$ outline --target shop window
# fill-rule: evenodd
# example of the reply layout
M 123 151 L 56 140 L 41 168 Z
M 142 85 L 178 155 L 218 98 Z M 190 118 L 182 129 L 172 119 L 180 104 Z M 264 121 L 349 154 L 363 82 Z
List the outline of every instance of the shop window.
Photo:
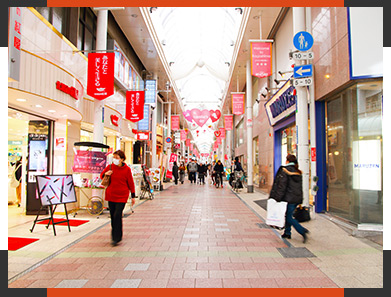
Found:
M 383 195 L 382 172 L 382 81 L 374 82 L 360 83 L 346 90 L 327 103 L 327 133 L 328 197 L 329 212 L 333 213 L 356 223 L 367 223 L 382 224 L 383 217 L 382 212 Z
M 79 13 L 79 29 L 78 40 L 77 45 L 78 49 L 86 51 L 90 50 L 94 50 L 96 46 L 96 17 L 90 9 L 85 7 L 81 7 Z
M 50 23 L 52 24 L 55 29 L 65 36 L 69 35 L 68 34 L 67 27 L 68 29 L 69 20 L 70 8 L 64 7 L 36 7 L 35 9 Z

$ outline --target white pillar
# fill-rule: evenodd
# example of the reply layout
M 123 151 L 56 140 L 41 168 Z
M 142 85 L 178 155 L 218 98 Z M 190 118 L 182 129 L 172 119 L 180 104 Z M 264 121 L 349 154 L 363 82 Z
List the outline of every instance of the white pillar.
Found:
M 297 155 L 299 167 L 303 174 L 303 206 L 309 206 L 309 163 L 308 132 L 308 105 L 307 92 L 306 87 L 297 87 L 297 98 L 296 107 L 297 111 L 296 116 L 297 149 Z M 294 26 L 293 35 L 301 31 L 305 31 L 305 7 L 293 7 L 293 28 Z
M 152 111 L 152 127 L 151 131 L 152 143 L 152 150 L 151 148 L 152 156 L 152 162 L 151 166 L 152 168 L 156 168 L 159 166 L 158 163 L 157 152 L 156 148 L 157 144 L 157 93 L 156 91 L 155 98 L 155 103 L 154 108 Z M 154 78 L 156 81 L 156 85 L 158 85 L 157 74 L 154 74 Z
M 108 10 L 98 10 L 97 22 L 96 43 L 96 51 L 103 51 L 107 49 L 107 34 L 108 14 Z M 98 100 L 94 99 L 94 119 L 93 138 L 94 142 L 103 143 L 104 135 L 104 118 L 103 114 L 104 100 Z
M 246 72 L 246 109 L 247 121 L 246 125 L 247 131 L 247 193 L 254 193 L 253 184 L 253 147 L 252 140 L 253 142 L 252 136 L 253 132 L 252 125 L 253 127 L 252 118 L 252 85 L 251 64 L 251 60 L 250 57 L 247 61 Z

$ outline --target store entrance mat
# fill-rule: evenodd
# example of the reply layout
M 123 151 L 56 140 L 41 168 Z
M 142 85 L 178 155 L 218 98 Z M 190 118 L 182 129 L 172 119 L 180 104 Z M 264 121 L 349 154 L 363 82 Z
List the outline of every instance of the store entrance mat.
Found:
M 72 227 L 76 227 L 86 223 L 90 221 L 88 220 L 79 220 L 69 219 L 69 225 Z M 49 223 L 49 219 L 38 222 L 37 224 L 43 224 L 47 225 Z M 54 221 L 54 223 L 66 220 L 66 219 L 59 218 L 55 218 Z M 66 221 L 65 222 L 58 224 L 55 225 L 66 226 L 68 225 Z M 50 223 L 51 225 L 51 222 Z

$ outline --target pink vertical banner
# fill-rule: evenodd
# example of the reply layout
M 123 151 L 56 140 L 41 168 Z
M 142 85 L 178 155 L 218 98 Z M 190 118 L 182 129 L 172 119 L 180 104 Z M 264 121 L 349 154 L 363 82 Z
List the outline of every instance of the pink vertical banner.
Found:
M 173 163 L 177 161 L 178 157 L 177 155 L 172 153 L 170 156 L 170 157 L 167 169 L 166 177 L 170 179 L 173 177 L 172 174 Z
M 261 78 L 270 76 L 272 73 L 272 61 L 271 63 L 272 55 L 272 42 L 251 42 L 251 75 Z
M 179 115 L 171 115 L 171 129 L 174 130 L 180 130 L 180 119 Z
M 180 140 L 182 141 L 186 141 L 186 137 L 187 135 L 186 130 L 181 130 L 180 133 Z
M 229 131 L 233 129 L 233 115 L 224 115 L 224 126 L 226 131 Z
M 190 143 L 190 151 L 193 151 L 193 143 Z
M 232 106 L 232 111 L 234 115 L 242 115 L 244 112 L 244 99 L 245 93 L 231 93 L 232 100 L 231 98 Z
M 190 143 L 191 145 L 190 140 L 191 139 L 186 139 L 186 144 L 185 142 L 186 146 L 190 147 Z
M 221 134 L 220 133 L 220 138 L 223 139 L 226 137 L 226 133 L 225 128 L 219 128 L 219 130 Z

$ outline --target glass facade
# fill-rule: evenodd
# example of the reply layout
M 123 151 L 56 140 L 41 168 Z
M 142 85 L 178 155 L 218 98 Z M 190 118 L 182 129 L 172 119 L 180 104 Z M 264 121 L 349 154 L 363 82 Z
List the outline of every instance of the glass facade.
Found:
M 286 163 L 286 157 L 289 153 L 290 154 L 296 155 L 296 140 L 297 142 L 296 133 L 296 129 L 295 124 L 293 124 L 281 130 L 281 162 L 283 162 L 279 165 L 285 165 Z
M 383 86 L 382 81 L 372 81 L 357 84 L 337 95 L 327 102 L 326 118 L 327 132 L 327 171 L 328 193 L 328 208 L 329 212 L 359 224 L 383 224 L 383 186 L 382 181 L 383 175 L 382 166 L 382 108 Z

